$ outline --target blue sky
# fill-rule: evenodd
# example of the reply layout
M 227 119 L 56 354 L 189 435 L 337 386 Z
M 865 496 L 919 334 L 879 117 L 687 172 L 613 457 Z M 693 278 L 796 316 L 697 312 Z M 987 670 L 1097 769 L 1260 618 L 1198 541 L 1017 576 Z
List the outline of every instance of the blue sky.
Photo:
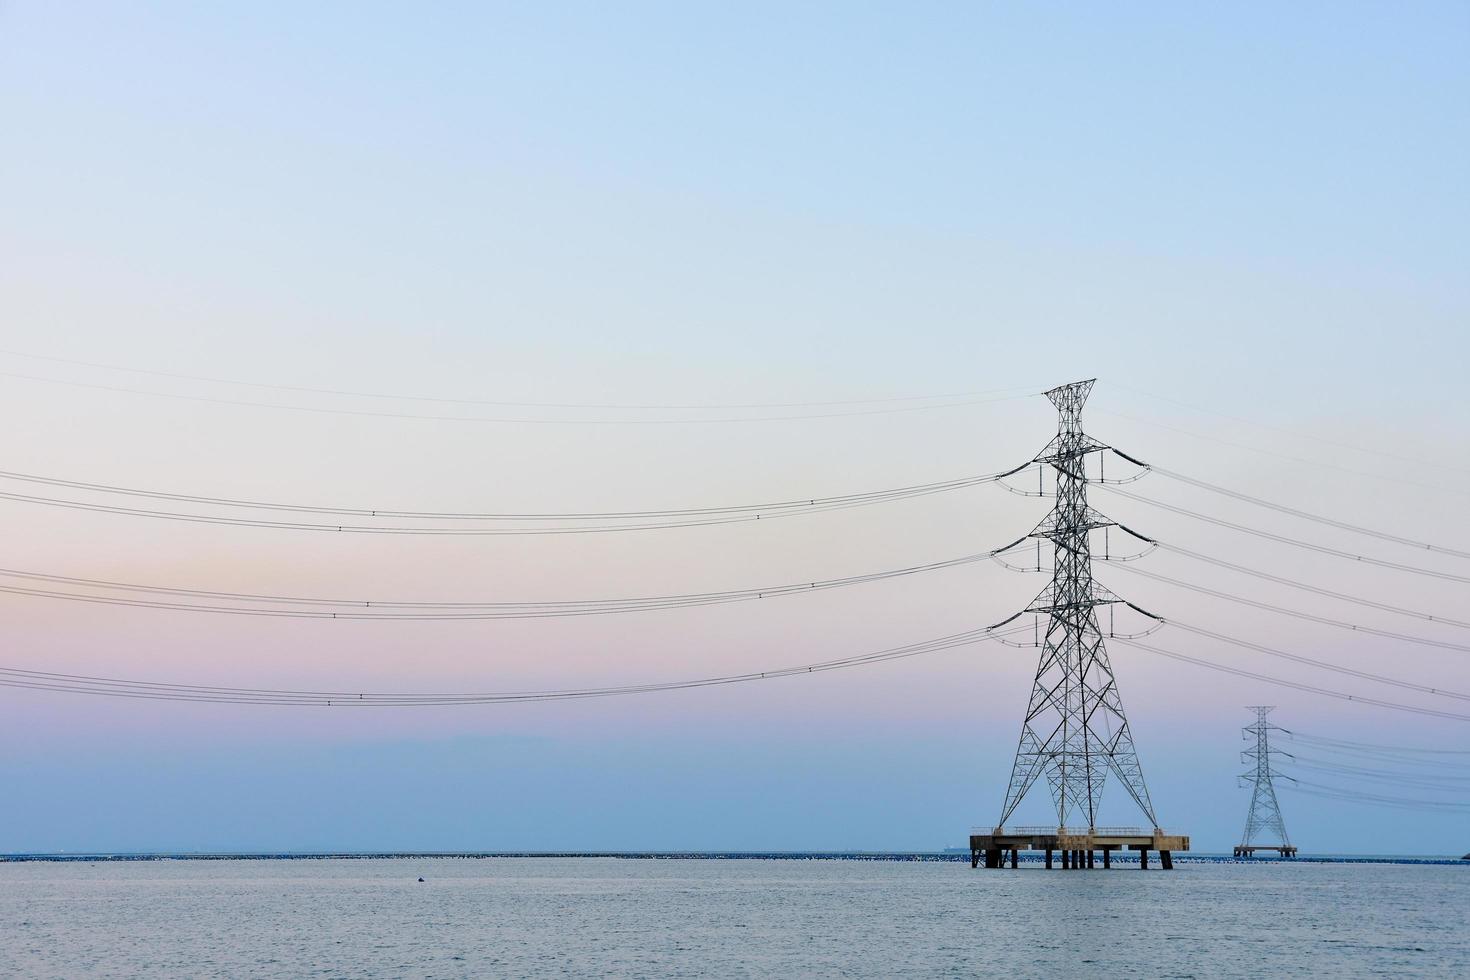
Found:
M 153 5 L 12 3 L 0 10 L 0 285 L 5 469 L 221 495 L 553 510 L 807 497 L 944 479 L 1019 463 L 1049 438 L 1054 416 L 1041 399 L 901 414 L 751 425 L 493 426 L 325 416 L 208 404 L 58 385 L 57 380 L 214 396 L 231 390 L 23 358 L 16 352 L 252 381 L 517 401 L 704 403 L 825 400 L 1032 387 L 1098 376 L 1088 427 L 1128 451 L 1185 473 L 1411 537 L 1470 543 L 1463 515 L 1470 252 L 1469 13 L 1463 4 L 783 5 Z M 0 694 L 0 766 L 21 805 L 0 822 L 0 847 L 925 847 L 954 843 L 998 809 L 1034 655 L 986 648 L 818 678 L 632 700 L 327 718 L 234 707 L 129 705 L 14 690 Z M 4 597 L 16 666 L 212 682 L 555 686 L 794 664 L 916 640 L 1001 619 L 1039 586 L 989 567 L 775 603 L 570 622 L 367 625 L 251 622 Z M 1041 516 L 1034 502 L 984 489 L 755 529 L 719 528 L 591 541 L 344 541 L 0 506 L 12 567 L 208 588 L 573 597 L 791 582 L 946 558 L 1010 541 Z M 1279 723 L 1364 741 L 1467 745 L 1465 725 L 1323 700 L 1117 650 L 1120 679 L 1160 816 L 1216 849 L 1232 844 L 1247 801 L 1233 781 L 1244 703 L 1280 703 Z M 1335 633 L 1115 574 L 1108 584 L 1172 615 L 1359 668 L 1470 688 L 1464 656 Z M 1339 589 L 1439 611 L 1463 605 L 1464 586 L 1354 568 L 1101 497 L 1096 504 L 1165 538 Z M 1360 850 L 1404 814 L 1282 797 L 1305 849 Z M 1270 529 L 1413 562 L 1428 560 L 1158 483 L 1148 493 Z M 1401 695 L 1221 647 L 1198 655 L 1362 693 Z M 1463 852 L 1463 819 L 1418 814 L 1421 850 Z M 1254 586 L 1162 558 L 1152 568 L 1243 593 Z

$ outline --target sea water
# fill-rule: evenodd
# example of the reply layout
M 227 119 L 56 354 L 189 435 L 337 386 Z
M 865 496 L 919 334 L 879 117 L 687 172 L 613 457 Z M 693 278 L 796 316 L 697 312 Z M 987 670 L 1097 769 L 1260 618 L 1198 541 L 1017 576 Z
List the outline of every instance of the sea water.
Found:
M 972 870 L 967 863 L 818 860 L 631 860 L 612 858 L 395 859 L 0 863 L 0 976 L 9 977 L 837 977 L 1091 977 L 1470 976 L 1470 866 L 1181 862 L 1174 870 Z

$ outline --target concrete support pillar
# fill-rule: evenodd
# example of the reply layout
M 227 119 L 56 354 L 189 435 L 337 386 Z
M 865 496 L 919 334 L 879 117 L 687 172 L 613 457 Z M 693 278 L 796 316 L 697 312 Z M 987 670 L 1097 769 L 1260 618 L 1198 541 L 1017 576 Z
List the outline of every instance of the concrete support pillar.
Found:
M 1053 869 L 1053 850 L 1050 848 L 1045 848 L 1045 869 Z
M 1162 870 L 1173 870 L 1172 853 L 1168 850 L 1160 850 L 1159 854 Z
M 1103 858 L 1103 865 L 1104 869 L 1110 869 L 1110 858 L 1111 848 L 1104 848 L 1102 852 Z
M 1095 866 L 1095 852 L 1089 848 L 1086 853 L 1086 865 L 1088 869 L 1093 869 Z
M 1070 851 L 1066 849 L 1062 849 L 1060 853 L 1061 857 L 1061 863 L 1062 869 L 1070 869 Z
M 1001 856 L 1002 852 L 998 849 L 989 849 L 985 852 L 986 868 L 991 869 L 1001 867 Z
M 1140 862 L 1140 870 L 1148 870 L 1148 848 L 1142 848 L 1139 850 Z
M 1014 869 L 1018 868 L 1019 858 L 1019 848 L 1011 848 L 1011 867 Z

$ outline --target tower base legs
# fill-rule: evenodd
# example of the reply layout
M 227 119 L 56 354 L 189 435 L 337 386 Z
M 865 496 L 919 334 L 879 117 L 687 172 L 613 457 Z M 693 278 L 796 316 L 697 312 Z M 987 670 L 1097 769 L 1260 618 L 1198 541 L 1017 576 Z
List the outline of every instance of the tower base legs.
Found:
M 1160 832 L 1148 833 L 1107 828 L 1102 832 L 1091 830 L 1085 833 L 1049 833 L 1026 828 L 1014 833 L 977 833 L 970 836 L 971 867 L 979 867 L 982 856 L 986 868 L 1019 868 L 1021 850 L 1038 852 L 1035 859 L 1049 869 L 1077 870 L 1113 867 L 1113 852 L 1137 852 L 1140 870 L 1149 870 L 1150 851 L 1157 851 L 1160 870 L 1174 870 L 1174 853 L 1189 850 L 1191 842 L 1187 836 Z

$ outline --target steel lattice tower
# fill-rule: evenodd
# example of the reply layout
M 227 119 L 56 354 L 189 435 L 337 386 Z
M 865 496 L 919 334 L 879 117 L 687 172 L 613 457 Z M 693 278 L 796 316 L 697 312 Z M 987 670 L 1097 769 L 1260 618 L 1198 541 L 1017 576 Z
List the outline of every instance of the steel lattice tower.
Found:
M 1275 791 L 1273 779 L 1281 775 L 1275 772 L 1271 761 L 1272 755 L 1288 755 L 1270 747 L 1269 732 L 1283 730 L 1267 721 L 1267 717 L 1274 706 L 1249 706 L 1257 715 L 1256 721 L 1242 729 L 1243 737 L 1254 742 L 1254 747 L 1241 751 L 1242 761 L 1252 766 L 1251 770 L 1239 777 L 1242 783 L 1249 782 L 1253 789 L 1242 842 L 1235 850 L 1236 856 L 1249 856 L 1257 849 L 1275 850 L 1283 856 L 1294 856 L 1297 850 L 1290 843 Z M 1274 844 L 1255 844 L 1256 839 L 1263 835 L 1278 842 Z
M 1097 608 L 1121 600 L 1092 580 L 1091 532 L 1115 524 L 1087 505 L 1086 456 L 1108 447 L 1083 433 L 1080 413 L 1095 381 L 1091 380 L 1055 388 L 1045 393 L 1059 411 L 1059 433 L 1035 460 L 1056 470 L 1055 508 L 1030 536 L 1052 542 L 1054 557 L 1053 581 L 1026 610 L 1048 617 L 1042 648 L 1004 806 L 995 831 L 998 836 L 1027 792 L 1041 775 L 1046 775 L 1056 807 L 1059 831 L 1065 831 L 1069 815 L 1076 811 L 1086 819 L 1088 831 L 1095 830 L 1101 795 L 1109 771 L 1116 775 L 1158 834 L 1162 834 L 1142 774 L 1135 747 L 1098 621 Z

